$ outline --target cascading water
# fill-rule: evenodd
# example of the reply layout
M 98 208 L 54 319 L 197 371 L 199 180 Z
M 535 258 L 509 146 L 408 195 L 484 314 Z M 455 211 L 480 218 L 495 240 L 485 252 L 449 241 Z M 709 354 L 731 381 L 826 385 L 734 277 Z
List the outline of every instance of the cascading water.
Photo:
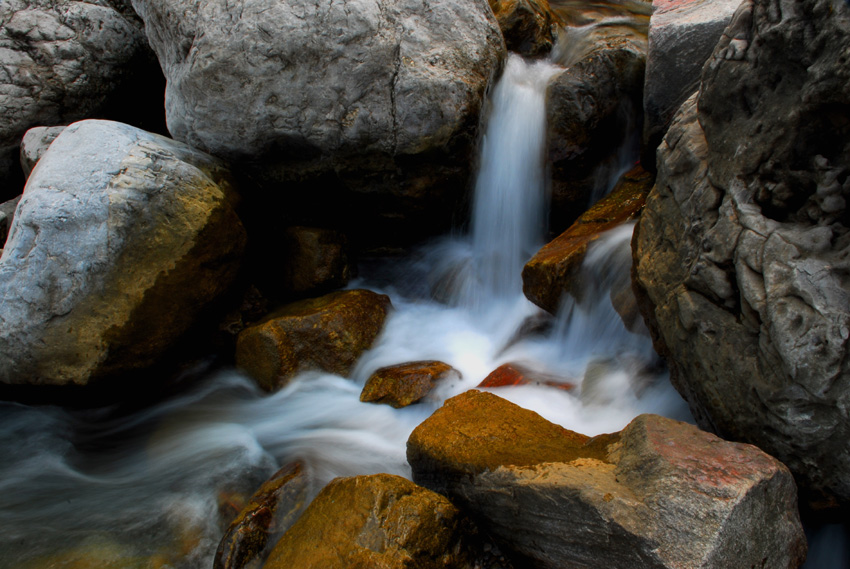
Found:
M 389 284 L 378 278 L 381 268 L 354 285 L 390 293 L 395 309 L 376 345 L 361 358 L 350 379 L 319 373 L 302 374 L 280 392 L 265 395 L 237 371 L 218 371 L 191 391 L 141 412 L 119 416 L 109 409 L 81 412 L 0 402 L 0 522 L 0 568 L 42 567 L 55 556 L 67 563 L 88 556 L 91 565 L 141 567 L 151 563 L 178 568 L 209 568 L 227 516 L 219 513 L 227 495 L 249 492 L 281 465 L 298 458 L 305 463 L 317 489 L 335 476 L 388 472 L 409 475 L 404 448 L 410 432 L 448 397 L 476 386 L 487 374 L 505 362 L 520 362 L 579 387 L 571 391 L 545 386 L 524 386 L 501 390 L 497 393 L 568 428 L 591 435 L 619 430 L 640 412 L 655 412 L 679 418 L 688 417 L 685 405 L 654 366 L 656 360 L 648 336 L 627 331 L 608 298 L 628 271 L 630 226 L 600 239 L 584 261 L 594 283 L 580 304 L 567 299 L 558 320 L 548 327 L 529 327 L 529 323 L 545 321 L 545 315 L 522 296 L 519 275 L 523 263 L 542 239 L 545 196 L 543 165 L 545 84 L 559 69 L 546 63 L 529 64 L 512 55 L 495 90 L 476 189 L 472 236 L 436 242 L 402 268 L 384 268 L 383 274 L 404 275 Z M 359 402 L 359 391 L 370 374 L 381 366 L 437 358 L 462 371 L 462 379 L 441 386 L 422 403 L 398 410 Z

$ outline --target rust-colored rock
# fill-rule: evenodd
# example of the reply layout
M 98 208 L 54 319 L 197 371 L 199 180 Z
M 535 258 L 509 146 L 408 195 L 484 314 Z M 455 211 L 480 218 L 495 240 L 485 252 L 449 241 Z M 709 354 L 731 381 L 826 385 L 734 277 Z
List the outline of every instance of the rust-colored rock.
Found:
M 533 57 L 542 56 L 550 52 L 555 41 L 555 28 L 560 19 L 550 8 L 548 0 L 490 0 L 490 6 L 494 13 L 501 29 L 508 50 L 526 56 Z
M 501 365 L 487 376 L 477 387 L 480 388 L 495 388 L 511 386 L 528 385 L 545 385 L 569 391 L 575 388 L 574 384 L 565 381 L 560 377 L 549 374 L 536 371 L 521 364 L 511 362 Z
M 258 323 L 243 330 L 237 338 L 236 365 L 247 372 L 266 390 L 273 391 L 282 387 L 299 371 L 316 369 L 344 376 L 349 373 L 360 354 L 370 347 L 382 328 L 391 306 L 389 297 L 366 290 L 350 290 L 332 293 L 318 298 L 305 300 L 290 304 L 273 313 Z
M 336 479 L 323 489 L 295 524 L 278 542 L 263 569 L 433 569 L 466 568 L 471 566 L 464 537 L 473 528 L 446 498 L 396 475 L 379 474 L 375 475 Z
M 636 218 L 640 212 L 653 183 L 653 176 L 640 167 L 636 166 L 622 177 L 612 192 L 593 206 L 576 221 L 570 228 L 539 250 L 523 269 L 523 291 L 528 299 L 553 314 L 557 311 L 563 292 L 573 292 L 574 279 L 587 251 L 588 245 L 597 239 L 604 232 Z
M 395 408 L 405 407 L 421 400 L 435 387 L 438 382 L 451 378 L 461 378 L 460 372 L 448 364 L 438 361 L 418 361 L 380 368 L 369 377 L 361 393 L 360 400 L 364 402 L 383 403 L 388 404 Z
M 309 486 L 309 481 L 300 462 L 285 465 L 258 489 L 227 529 L 218 547 L 212 569 L 242 569 L 257 561 L 262 561 L 262 554 L 271 537 L 280 535 L 293 524 L 305 505 Z

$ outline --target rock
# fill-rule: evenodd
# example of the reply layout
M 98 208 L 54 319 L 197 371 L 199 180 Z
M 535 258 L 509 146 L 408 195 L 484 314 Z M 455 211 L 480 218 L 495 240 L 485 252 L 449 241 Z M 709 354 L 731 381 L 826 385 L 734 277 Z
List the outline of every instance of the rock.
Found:
M 278 542 L 263 569 L 303 568 L 348 569 L 385 568 L 390 569 L 414 568 L 421 569 L 464 568 L 471 567 L 463 536 L 470 531 L 469 524 L 447 499 L 398 476 L 386 474 L 336 479 L 323 489 L 292 528 Z
M 790 473 L 781 463 L 750 445 L 725 442 L 690 425 L 651 415 L 639 416 L 620 433 L 589 438 L 561 428 L 498 397 L 473 391 L 451 399 L 413 432 L 408 443 L 408 456 L 416 482 L 439 490 L 473 515 L 496 540 L 524 560 L 523 566 L 548 568 L 605 566 L 613 569 L 727 567 L 797 568 L 805 559 L 806 545 L 796 506 L 796 489 Z
M 20 157 L 21 166 L 25 177 L 29 177 L 32 170 L 35 165 L 53 141 L 65 129 L 64 125 L 54 127 L 35 127 L 28 130 L 25 134 L 21 142 Z
M 0 239 L 5 244 L 10 229 L 13 221 L 15 212 L 18 204 L 20 202 L 21 196 L 18 197 L 0 204 Z
M 563 293 L 576 294 L 579 288 L 576 279 L 589 245 L 607 231 L 638 217 L 653 183 L 653 176 L 638 165 L 621 177 L 613 191 L 594 205 L 563 233 L 539 250 L 528 262 L 523 269 L 523 291 L 528 299 L 553 314 L 558 311 Z
M 130 114 L 125 96 L 131 93 L 134 101 L 151 100 L 150 113 L 161 108 L 161 92 L 156 94 L 157 82 L 154 77 L 161 74 L 145 37 L 143 26 L 131 12 L 108 0 L 5 0 L 0 7 L 0 66 L 4 71 L 0 76 L 0 170 L 0 184 L 7 186 L 6 194 L 20 189 L 14 179 L 17 171 L 18 149 L 25 132 L 33 126 L 63 124 L 100 114 L 123 118 Z M 132 114 L 139 116 L 147 111 L 132 104 Z
M 332 293 L 318 298 L 305 300 L 287 305 L 271 314 L 256 324 L 245 329 L 238 335 L 236 349 L 236 366 L 244 370 L 269 392 L 284 387 L 297 372 L 312 369 L 317 369 L 347 377 L 361 353 L 370 347 L 380 332 L 391 307 L 389 297 L 366 290 L 350 290 Z
M 477 388 L 494 388 L 510 386 L 529 385 L 547 385 L 568 391 L 574 389 L 575 385 L 567 381 L 561 377 L 535 370 L 525 365 L 513 362 L 501 365 L 478 384 Z
M 233 208 L 236 198 L 226 167 L 219 161 L 180 143 L 118 123 L 90 119 L 69 126 L 53 143 L 30 177 L 16 214 L 0 264 L 0 294 L 5 299 L 0 308 L 0 383 L 50 385 L 84 384 L 151 365 L 191 326 L 204 307 L 224 293 L 236 275 L 246 239 Z
M 217 550 L 212 569 L 242 569 L 254 563 L 263 561 L 263 552 L 273 535 L 279 536 L 293 524 L 305 506 L 309 482 L 301 463 L 296 462 L 283 467 L 259 488 L 225 531 Z
M 265 185 L 267 197 L 278 194 L 302 210 L 332 210 L 342 225 L 328 221 L 331 226 L 388 236 L 387 224 L 404 234 L 419 226 L 439 231 L 451 221 L 452 204 L 464 196 L 476 141 L 479 112 L 486 87 L 505 56 L 504 42 L 486 0 L 378 1 L 357 0 L 321 5 L 305 0 L 286 2 L 261 0 L 248 6 L 213 4 L 191 0 L 132 0 L 143 20 L 167 79 L 166 110 L 170 133 L 177 139 L 221 157 L 251 166 L 255 178 Z
M 669 361 L 672 382 L 688 402 L 699 424 L 729 439 L 751 442 L 783 461 L 795 474 L 808 499 L 821 505 L 850 504 L 850 455 L 845 450 L 850 431 L 848 411 L 850 296 L 847 276 L 850 247 L 846 205 L 850 190 L 850 130 L 841 125 L 850 124 L 850 69 L 835 58 L 850 48 L 850 8 L 845 3 L 808 0 L 788 6 L 759 1 L 743 3 L 703 71 L 701 92 L 682 106 L 659 150 L 659 174 L 634 238 L 634 280 L 641 310 L 653 334 L 656 349 Z
M 547 55 L 551 50 L 556 38 L 554 31 L 560 19 L 550 6 L 548 0 L 490 0 L 490 6 L 499 24 L 508 50 L 529 57 L 538 57 Z
M 285 231 L 282 251 L 283 273 L 282 288 L 290 294 L 301 295 L 312 292 L 325 292 L 344 287 L 355 272 L 355 268 L 349 258 L 347 238 L 341 232 L 331 229 L 304 227 L 290 227 Z
M 444 362 L 436 361 L 418 361 L 380 368 L 369 377 L 361 393 L 360 400 L 364 402 L 383 403 L 388 404 L 395 408 L 405 407 L 421 400 L 439 383 L 449 379 L 461 379 L 460 372 Z
M 624 12 L 613 21 L 607 13 L 594 12 L 595 5 L 587 9 L 589 13 L 564 14 L 568 20 L 577 20 L 560 41 L 563 47 L 554 59 L 568 68 L 551 82 L 547 93 L 548 159 L 551 164 L 552 188 L 551 224 L 557 231 L 566 228 L 592 203 L 606 193 L 624 166 L 637 158 L 637 130 L 642 119 L 642 97 L 646 52 L 646 32 L 648 5 L 633 1 L 626 5 L 635 12 Z
M 644 87 L 643 164 L 649 169 L 655 172 L 655 152 L 668 128 L 675 113 L 684 101 L 698 89 L 701 70 L 742 0 L 653 0 L 654 10 L 649 23 L 648 46 Z

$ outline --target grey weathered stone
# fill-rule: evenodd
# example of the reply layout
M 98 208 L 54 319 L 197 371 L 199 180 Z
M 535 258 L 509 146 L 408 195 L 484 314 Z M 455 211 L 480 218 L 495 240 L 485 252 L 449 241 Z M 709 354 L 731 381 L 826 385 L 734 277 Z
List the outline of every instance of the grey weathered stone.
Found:
M 486 0 L 377 1 L 357 0 L 330 2 L 260 0 L 247 4 L 226 4 L 196 0 L 132 0 L 144 23 L 167 79 L 166 109 L 169 132 L 176 138 L 220 157 L 256 165 L 255 176 L 269 188 L 324 209 L 337 208 L 350 218 L 350 203 L 358 203 L 358 228 L 368 229 L 367 215 L 373 220 L 424 211 L 450 219 L 452 209 L 446 205 L 465 189 L 484 91 L 505 55 L 504 41 Z
M 149 80 L 138 81 L 139 76 L 155 70 L 155 62 L 140 23 L 126 8 L 105 0 L 4 0 L 0 5 L 0 182 L 7 183 L 17 169 L 18 147 L 25 132 L 33 126 L 63 124 L 103 112 L 116 93 L 132 84 L 136 95 L 145 91 L 144 85 Z M 161 105 L 159 98 L 151 101 L 152 106 Z M 122 106 L 128 106 L 127 101 L 121 101 Z M 7 188 L 7 193 L 18 188 Z
M 815 0 L 788 3 L 760 0 L 742 4 L 705 68 L 700 93 L 682 107 L 659 150 L 659 176 L 639 223 L 634 242 L 635 284 L 643 314 L 652 330 L 657 350 L 670 362 L 673 383 L 684 396 L 700 424 L 728 438 L 752 442 L 786 463 L 810 498 L 823 504 L 850 504 L 850 359 L 848 355 L 850 332 L 850 241 L 846 204 L 850 191 L 850 69 L 843 60 L 850 51 L 850 6 L 841 1 Z
M 35 127 L 28 130 L 25 134 L 21 142 L 20 157 L 21 166 L 25 177 L 29 176 L 32 170 L 38 161 L 53 141 L 64 130 L 65 126 L 58 126 L 54 127 Z
M 752 445 L 726 442 L 691 425 L 652 415 L 640 415 L 620 433 L 590 438 L 561 429 L 537 416 L 493 395 L 468 392 L 446 402 L 445 406 L 413 431 L 407 447 L 415 481 L 441 491 L 466 510 L 501 544 L 526 560 L 522 566 L 543 568 L 680 569 L 743 567 L 797 568 L 805 560 L 806 542 L 797 510 L 796 487 L 787 467 Z M 533 423 L 531 438 L 525 433 Z
M 643 128 L 644 162 L 649 169 L 655 169 L 655 152 L 675 113 L 684 101 L 698 89 L 702 67 L 709 58 L 741 0 L 654 0 L 653 5 L 654 10 L 649 22 L 648 47 L 644 88 L 644 124 Z
M 117 122 L 89 120 L 70 125 L 52 144 L 29 179 L 0 262 L 0 380 L 5 383 L 78 384 L 151 364 L 188 328 L 203 307 L 222 293 L 234 278 L 245 242 L 244 230 L 234 212 L 235 198 L 226 167 L 220 161 L 182 144 Z
M 5 243 L 12 223 L 17 206 L 22 196 L 17 197 L 0 204 L 0 242 Z

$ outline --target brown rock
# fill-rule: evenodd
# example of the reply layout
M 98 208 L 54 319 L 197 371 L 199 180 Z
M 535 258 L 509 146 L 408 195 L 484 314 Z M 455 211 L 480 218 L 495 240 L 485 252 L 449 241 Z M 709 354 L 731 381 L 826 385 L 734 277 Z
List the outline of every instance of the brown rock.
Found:
M 317 369 L 344 376 L 348 374 L 360 354 L 370 347 L 381 330 L 391 305 L 389 297 L 365 290 L 351 290 L 332 293 L 318 298 L 305 300 L 290 304 L 273 313 L 258 323 L 243 330 L 237 338 L 236 365 L 247 372 L 266 390 L 273 391 L 283 386 L 299 371 Z
M 548 0 L 490 0 L 490 6 L 494 13 L 501 29 L 508 50 L 530 57 L 543 56 L 551 51 L 555 39 L 554 28 L 561 19 L 550 8 Z
M 486 377 L 477 387 L 480 388 L 494 388 L 510 386 L 541 384 L 569 391 L 575 388 L 574 384 L 565 381 L 560 377 L 540 372 L 518 363 L 507 363 L 500 366 Z
M 470 391 L 449 401 L 414 431 L 408 443 L 408 456 L 415 480 L 446 495 L 472 513 L 503 548 L 513 551 L 527 568 L 604 567 L 612 569 L 742 567 L 796 568 L 805 560 L 806 544 L 796 507 L 796 487 L 786 467 L 753 446 L 725 442 L 690 425 L 651 415 L 640 416 L 620 433 L 589 438 L 555 426 L 532 413 L 491 395 L 486 399 Z
M 311 292 L 328 291 L 346 286 L 352 274 L 354 268 L 349 258 L 347 239 L 341 232 L 330 229 L 297 226 L 288 228 L 285 232 L 283 246 L 283 260 L 284 266 L 282 288 L 288 292 L 299 295 Z
M 398 365 L 380 368 L 369 377 L 361 393 L 360 400 L 364 402 L 385 403 L 397 408 L 408 406 L 421 400 L 435 387 L 437 382 L 450 378 L 461 378 L 460 372 L 448 364 L 438 361 L 417 361 Z
M 256 561 L 262 561 L 262 553 L 272 536 L 281 534 L 293 524 L 305 505 L 309 483 L 301 463 L 292 463 L 283 467 L 259 488 L 227 529 L 218 547 L 213 565 L 213 569 L 241 569 Z
M 398 476 L 386 474 L 336 479 L 323 489 L 292 528 L 278 542 L 263 569 L 399 569 L 408 568 L 427 569 L 468 568 L 470 564 L 464 541 L 464 534 L 471 529 L 457 508 L 445 498 Z
M 528 299 L 553 314 L 557 311 L 563 292 L 576 294 L 575 280 L 589 244 L 599 238 L 602 233 L 638 217 L 653 183 L 653 176 L 638 165 L 622 176 L 614 190 L 588 210 L 568 229 L 537 252 L 523 269 L 523 291 Z

